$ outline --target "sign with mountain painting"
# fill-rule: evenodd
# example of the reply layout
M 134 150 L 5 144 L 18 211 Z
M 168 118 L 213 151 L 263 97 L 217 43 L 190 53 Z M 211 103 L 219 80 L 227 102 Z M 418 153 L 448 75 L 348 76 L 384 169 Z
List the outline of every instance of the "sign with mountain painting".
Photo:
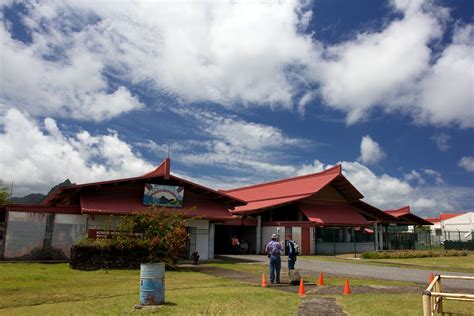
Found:
M 184 192 L 184 187 L 180 186 L 174 186 L 155 184 L 150 184 L 146 183 L 144 191 L 144 205 L 152 205 L 168 207 L 177 207 L 181 208 L 183 206 Z

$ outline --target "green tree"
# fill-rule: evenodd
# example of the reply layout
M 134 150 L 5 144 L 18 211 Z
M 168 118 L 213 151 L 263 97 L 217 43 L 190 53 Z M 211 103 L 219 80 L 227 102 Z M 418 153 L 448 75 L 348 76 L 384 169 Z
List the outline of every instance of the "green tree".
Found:
M 0 205 L 8 204 L 10 195 L 9 193 L 9 189 L 8 187 L 4 185 L 3 181 L 0 180 Z

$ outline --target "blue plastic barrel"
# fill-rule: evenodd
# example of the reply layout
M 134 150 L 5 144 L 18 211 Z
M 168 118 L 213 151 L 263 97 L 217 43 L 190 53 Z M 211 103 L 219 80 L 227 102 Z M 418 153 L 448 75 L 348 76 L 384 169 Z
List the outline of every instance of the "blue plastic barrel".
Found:
M 140 275 L 140 305 L 156 305 L 164 303 L 164 287 L 165 263 L 152 263 L 150 264 L 141 264 Z

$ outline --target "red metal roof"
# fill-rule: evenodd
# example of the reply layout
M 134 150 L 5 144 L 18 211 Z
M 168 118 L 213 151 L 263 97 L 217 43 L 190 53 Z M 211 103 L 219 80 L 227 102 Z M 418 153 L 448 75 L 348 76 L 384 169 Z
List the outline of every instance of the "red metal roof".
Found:
M 247 205 L 236 207 L 232 212 L 238 214 L 247 214 L 256 213 L 269 208 L 277 207 L 309 198 L 331 183 L 341 192 L 347 196 L 348 201 L 359 201 L 363 196 L 342 174 L 341 166 L 338 165 L 322 172 L 286 179 L 225 191 L 221 191 L 240 199 L 247 201 Z M 395 220 L 394 218 L 373 207 L 365 211 L 378 218 L 375 213 Z M 363 204 L 367 208 L 368 204 Z
M 389 210 L 383 211 L 393 216 L 398 218 L 405 215 L 410 214 L 410 207 L 408 206 L 406 206 L 399 209 L 393 210 Z
M 185 185 L 187 185 L 203 191 L 212 195 L 217 198 L 221 198 L 226 201 L 234 205 L 243 205 L 245 202 L 236 197 L 231 196 L 225 192 L 220 192 L 181 178 L 171 175 L 170 174 L 170 165 L 171 163 L 169 158 L 166 158 L 156 169 L 141 176 L 136 177 L 111 180 L 68 186 L 60 187 L 50 194 L 42 203 L 44 205 L 49 205 L 54 204 L 53 200 L 65 192 L 74 192 L 76 193 L 85 188 L 94 187 L 100 187 L 106 185 L 117 184 L 127 182 L 133 183 L 138 181 L 149 180 L 156 178 L 170 179 L 178 181 Z
M 290 197 L 286 197 L 273 199 L 250 202 L 246 205 L 237 207 L 231 212 L 238 214 L 248 214 L 260 211 L 258 210 L 269 208 L 275 206 L 280 206 L 312 196 L 309 194 L 305 195 L 299 195 Z
M 278 199 L 286 197 L 302 195 L 310 195 L 316 193 L 336 178 L 341 175 L 341 166 L 339 165 L 319 173 L 312 174 L 286 179 L 266 183 L 245 187 L 229 190 L 220 190 L 232 196 L 248 202 L 254 201 L 274 199 Z
M 111 192 L 104 193 L 99 191 L 87 192 L 82 193 L 80 199 L 82 212 L 89 214 L 121 214 L 125 215 L 146 210 L 149 206 L 144 205 L 141 195 L 131 189 L 129 192 L 124 191 L 115 193 Z M 167 208 L 167 209 L 181 212 L 186 216 L 193 217 L 197 217 L 215 220 L 219 220 L 234 219 L 232 215 L 227 209 L 224 203 L 221 203 L 203 199 L 196 195 L 192 197 L 189 192 L 185 196 L 183 208 Z
M 448 219 L 461 215 L 463 215 L 463 213 L 449 213 L 445 214 L 440 214 L 440 221 L 448 220 Z
M 13 204 L 9 205 L 6 205 L 6 211 L 31 212 L 44 213 L 72 214 L 81 214 L 81 210 L 79 205 L 59 206 L 32 205 L 20 204 Z
M 299 202 L 298 204 L 302 212 L 308 217 L 309 221 L 314 222 L 322 226 L 327 225 L 361 226 L 365 226 L 370 224 L 357 210 L 357 209 L 346 203 L 328 202 L 307 203 Z
M 410 225 L 432 225 L 433 223 L 422 218 L 412 213 L 411 214 L 410 207 L 406 206 L 396 210 L 391 210 L 383 211 L 395 217 L 399 220 L 401 224 Z
M 433 223 L 439 223 L 441 221 L 440 218 L 425 218 L 425 220 L 430 222 Z

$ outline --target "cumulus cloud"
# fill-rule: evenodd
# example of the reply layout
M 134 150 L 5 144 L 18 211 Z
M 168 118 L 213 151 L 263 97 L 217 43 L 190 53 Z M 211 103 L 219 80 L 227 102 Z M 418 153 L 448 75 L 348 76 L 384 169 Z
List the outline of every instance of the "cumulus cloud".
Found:
M 81 47 L 71 48 L 68 52 L 67 60 L 58 61 L 45 59 L 42 55 L 46 53 L 46 49 L 39 44 L 28 45 L 12 39 L 4 28 L 0 26 L 0 42 L 2 42 L 2 83 L 0 87 L 0 101 L 13 107 L 25 110 L 35 115 L 54 115 L 79 119 L 100 121 L 144 106 L 124 85 L 112 89 L 103 75 L 105 65 L 100 59 Z
M 368 134 L 362 138 L 360 148 L 360 152 L 361 150 L 360 156 L 358 160 L 366 164 L 376 164 L 382 160 L 386 158 L 386 155 L 378 143 L 373 140 Z
M 462 168 L 468 172 L 474 172 L 474 157 L 470 156 L 465 156 L 460 159 L 458 163 L 458 166 Z
M 473 121 L 472 96 L 472 25 L 458 25 L 450 44 L 441 51 L 432 51 L 433 42 L 441 39 L 445 31 L 444 26 L 450 18 L 448 11 L 442 7 L 420 1 L 392 1 L 393 10 L 402 16 L 388 23 L 379 31 L 368 30 L 346 41 L 333 45 L 323 45 L 314 34 L 305 33 L 312 18 L 311 2 L 290 0 L 275 2 L 267 1 L 250 3 L 246 1 L 218 2 L 204 1 L 175 3 L 140 1 L 117 3 L 106 1 L 63 1 L 31 2 L 26 5 L 28 13 L 22 21 L 31 34 L 32 43 L 25 43 L 12 39 L 7 29 L 8 23 L 2 23 L 0 34 L 3 45 L 5 86 L 0 95 L 4 103 L 38 114 L 58 115 L 100 120 L 119 115 L 143 106 L 127 87 L 144 86 L 155 94 L 173 98 L 179 103 L 210 101 L 229 107 L 242 106 L 264 106 L 296 110 L 303 114 L 316 97 L 326 105 L 347 113 L 347 123 L 354 123 L 366 118 L 374 108 L 381 107 L 387 112 L 400 111 L 412 115 L 417 122 L 442 125 L 457 124 L 463 127 L 471 127 Z
M 462 127 L 474 127 L 474 112 L 473 108 L 474 92 L 474 73 L 472 70 L 474 66 L 474 57 L 472 44 L 474 39 L 474 30 L 472 25 L 456 27 L 452 43 L 444 50 L 441 56 L 423 79 L 421 83 L 419 98 L 416 103 L 420 106 L 419 120 L 426 122 L 445 125 L 451 122 L 456 122 Z
M 3 131 L 0 135 L 0 147 L 2 151 L 0 158 L 0 179 L 8 182 L 14 181 L 15 190 L 14 195 L 18 196 L 34 192 L 46 192 L 54 185 L 63 181 L 68 178 L 77 183 L 90 182 L 120 178 L 130 176 L 137 176 L 153 169 L 153 166 L 138 154 L 134 152 L 131 146 L 122 140 L 116 132 L 112 131 L 104 135 L 92 135 L 86 131 L 82 131 L 69 136 L 59 129 L 55 120 L 47 118 L 40 123 L 16 109 L 10 109 L 1 118 L 1 124 Z

